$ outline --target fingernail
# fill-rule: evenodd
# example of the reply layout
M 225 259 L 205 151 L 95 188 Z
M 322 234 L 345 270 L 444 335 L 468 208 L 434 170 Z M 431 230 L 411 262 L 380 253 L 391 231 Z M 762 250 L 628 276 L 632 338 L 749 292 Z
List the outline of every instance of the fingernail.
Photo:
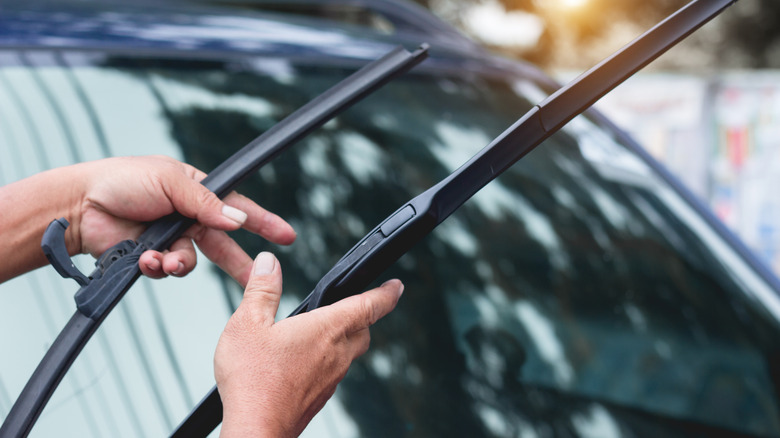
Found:
M 388 280 L 381 285 L 384 286 L 393 282 L 397 282 L 399 283 L 398 292 L 399 297 L 401 296 L 404 290 L 404 284 L 401 282 L 397 280 Z
M 176 270 L 172 271 L 171 274 L 175 276 L 178 276 L 183 272 L 184 268 L 184 264 L 182 262 L 178 262 L 178 264 Z
M 157 271 L 161 268 L 161 264 L 159 260 L 157 259 L 152 259 L 151 261 L 146 263 L 146 267 L 151 271 Z
M 223 205 L 222 210 L 222 215 L 235 222 L 239 224 L 239 225 L 243 225 L 247 218 L 247 214 L 244 212 L 234 207 L 227 205 Z
M 270 274 L 273 270 L 275 266 L 276 262 L 276 258 L 272 253 L 268 252 L 261 252 L 256 258 L 254 264 L 254 275 L 266 275 Z

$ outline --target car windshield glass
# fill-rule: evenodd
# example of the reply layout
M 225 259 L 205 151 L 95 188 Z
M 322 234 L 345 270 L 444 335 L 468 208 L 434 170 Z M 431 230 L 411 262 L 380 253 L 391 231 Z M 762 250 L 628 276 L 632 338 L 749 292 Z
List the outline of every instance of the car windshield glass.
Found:
M 398 309 L 372 329 L 372 348 L 352 368 L 331 402 L 306 431 L 311 436 L 546 436 L 679 436 L 733 432 L 779 435 L 777 390 L 780 359 L 777 320 L 780 308 L 775 292 L 663 178 L 608 130 L 581 116 L 480 192 L 382 276 L 403 278 L 407 290 Z M 350 69 L 280 58 L 200 61 L 31 51 L 0 53 L 0 178 L 4 184 L 48 168 L 107 156 L 163 153 L 208 171 L 274 123 L 350 73 Z M 233 235 L 250 254 L 269 249 L 280 257 L 286 286 L 280 315 L 286 315 L 349 248 L 396 208 L 451 172 L 545 96 L 533 83 L 510 73 L 480 74 L 421 68 L 392 83 L 286 152 L 243 185 L 240 191 L 291 222 L 300 236 L 292 247 L 276 247 L 240 231 Z M 169 433 L 213 384 L 211 357 L 219 332 L 242 295 L 238 286 L 205 262 L 186 279 L 142 280 L 132 290 L 81 355 L 41 417 L 32 435 L 141 436 Z M 46 268 L 0 285 L 0 416 L 4 416 L 47 346 L 72 313 L 75 285 Z

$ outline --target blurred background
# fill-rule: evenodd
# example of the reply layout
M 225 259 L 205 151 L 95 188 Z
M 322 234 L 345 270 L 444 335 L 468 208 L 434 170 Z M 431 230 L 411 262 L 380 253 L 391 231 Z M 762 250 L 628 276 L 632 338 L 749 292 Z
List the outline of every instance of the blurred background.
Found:
M 680 179 L 759 255 L 776 273 L 780 275 L 780 194 L 774 192 L 780 189 L 780 0 L 742 0 L 601 100 L 596 105 L 623 129 L 629 132 Z M 421 4 L 493 50 L 507 56 L 531 61 L 563 81 L 567 81 L 595 64 L 685 4 L 685 0 L 418 0 Z

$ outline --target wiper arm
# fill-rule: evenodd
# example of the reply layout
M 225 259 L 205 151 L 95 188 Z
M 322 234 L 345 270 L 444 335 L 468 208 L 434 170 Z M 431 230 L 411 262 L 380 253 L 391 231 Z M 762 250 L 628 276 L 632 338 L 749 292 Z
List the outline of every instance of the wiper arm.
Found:
M 69 222 L 63 218 L 52 222 L 44 235 L 43 250 L 61 276 L 75 279 L 81 287 L 75 295 L 77 310 L 51 346 L 17 399 L 0 429 L 0 438 L 27 436 L 54 391 L 74 360 L 102 322 L 141 274 L 137 261 L 145 250 L 165 250 L 195 222 L 191 219 L 175 214 L 154 222 L 136 241 L 121 242 L 104 253 L 96 263 L 97 268 L 87 277 L 76 269 L 65 250 L 64 234 Z M 367 65 L 305 105 L 244 147 L 211 172 L 201 183 L 221 198 L 225 197 L 243 181 L 287 148 L 359 100 L 365 97 L 395 77 L 407 71 L 427 57 L 427 45 L 412 53 L 399 47 L 378 60 Z
M 298 314 L 358 293 L 479 190 L 615 87 L 721 12 L 737 0 L 694 0 L 636 39 L 550 96 L 527 113 L 475 156 L 445 179 L 405 204 L 368 234 L 343 257 L 320 281 L 312 292 L 290 316 Z M 222 404 L 214 387 L 174 433 L 173 437 L 206 437 L 222 420 Z

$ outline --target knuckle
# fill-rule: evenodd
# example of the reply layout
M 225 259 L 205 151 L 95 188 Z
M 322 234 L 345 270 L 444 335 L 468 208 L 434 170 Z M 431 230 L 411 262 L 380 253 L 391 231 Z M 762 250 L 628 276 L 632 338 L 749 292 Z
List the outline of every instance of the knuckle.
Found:
M 327 318 L 323 322 L 321 331 L 323 338 L 327 339 L 330 345 L 341 345 L 347 341 L 347 332 L 345 320 L 341 319 Z
M 371 338 L 369 330 L 365 329 L 358 334 L 355 341 L 356 345 L 355 353 L 355 358 L 361 356 L 367 352 L 370 346 L 370 342 Z
M 361 318 L 361 328 L 365 327 L 366 328 L 372 325 L 376 322 L 376 311 L 371 300 L 370 300 L 364 295 L 359 295 L 359 307 Z
M 244 297 L 263 302 L 270 302 L 278 300 L 278 295 L 274 284 L 270 281 L 259 277 L 255 277 L 250 279 L 245 290 Z
M 216 202 L 220 202 L 216 195 L 212 192 L 206 189 L 203 190 L 200 190 L 200 193 L 198 195 L 198 201 L 199 205 L 206 206 L 210 206 Z
M 188 233 L 191 237 L 194 242 L 202 242 L 206 236 L 209 230 L 207 227 L 200 225 L 196 224 L 190 229 Z

